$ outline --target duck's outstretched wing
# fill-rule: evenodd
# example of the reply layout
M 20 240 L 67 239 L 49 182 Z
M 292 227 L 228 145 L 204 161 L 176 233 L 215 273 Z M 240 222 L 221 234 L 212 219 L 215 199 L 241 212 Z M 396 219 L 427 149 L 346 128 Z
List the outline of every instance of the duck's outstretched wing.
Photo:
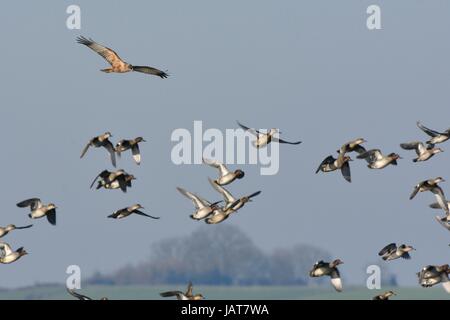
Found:
M 38 198 L 31 198 L 26 200 L 25 200 L 16 204 L 17 206 L 21 208 L 30 207 L 32 211 L 42 207 L 42 203 L 40 199 Z
M 139 165 L 140 165 L 141 161 L 141 156 L 139 146 L 137 143 L 132 147 L 132 152 L 133 158 L 136 164 Z
M 160 293 L 160 296 L 163 297 L 178 297 L 184 294 L 180 291 L 167 291 L 169 292 L 164 292 Z
M 431 192 L 435 195 L 438 203 L 448 216 L 449 214 L 450 216 L 450 211 L 449 207 L 447 203 L 448 203 L 443 192 L 442 188 L 438 186 L 436 186 L 431 189 Z
M 222 177 L 230 173 L 230 172 L 226 166 L 222 163 L 216 160 L 214 160 L 203 158 L 203 162 L 206 164 L 219 170 L 220 174 L 221 178 Z
M 47 211 L 46 215 L 48 222 L 52 225 L 56 225 L 56 210 L 54 209 L 50 209 L 52 210 Z
M 443 209 L 439 203 L 437 202 L 433 203 L 428 206 L 433 209 Z M 450 206 L 450 204 L 447 200 L 447 206 Z
M 0 250 L 2 250 L 4 254 L 4 256 L 7 256 L 13 253 L 12 249 L 11 249 L 10 245 L 4 242 L 0 242 Z
M 418 156 L 419 155 L 421 154 L 421 152 L 425 151 L 426 148 L 424 147 L 423 143 L 418 141 L 413 141 L 415 142 L 404 143 L 400 144 L 400 147 L 405 150 L 415 150 Z
M 73 289 L 66 288 L 69 294 L 76 298 L 80 300 L 93 300 L 89 297 L 78 293 Z
M 244 125 L 237 121 L 237 124 L 245 131 L 247 131 L 256 136 L 257 136 L 261 133 L 259 131 L 253 128 L 250 128 Z
M 154 219 L 160 219 L 160 217 L 157 217 L 149 215 L 139 210 L 134 210 L 133 212 L 136 214 L 147 217 Z
M 80 156 L 80 158 L 83 158 L 84 156 L 87 152 L 91 144 L 91 142 L 88 142 L 85 147 L 84 147 Z
M 164 79 L 170 76 L 165 72 L 155 68 L 147 66 L 133 66 L 132 69 L 134 71 L 144 73 L 146 74 L 158 76 L 163 79 Z
M 105 59 L 107 62 L 113 66 L 124 62 L 118 55 L 116 52 L 109 48 L 104 46 L 97 43 L 91 39 L 88 39 L 82 36 L 78 36 L 80 37 L 77 37 L 77 42 L 84 45 L 88 47 Z
M 215 190 L 223 195 L 224 199 L 226 202 L 226 204 L 230 204 L 236 201 L 236 199 L 232 196 L 230 192 L 224 188 L 213 181 L 212 179 L 208 178 L 209 181 L 212 186 Z
M 315 173 L 317 174 L 320 170 L 321 171 L 322 166 L 326 165 L 333 164 L 336 159 L 331 155 L 330 155 L 324 159 L 320 164 Z
M 291 142 L 278 138 L 272 138 L 273 143 L 274 142 L 283 143 L 281 144 L 286 144 L 297 145 L 302 143 L 302 141 Z
M 99 174 L 97 175 L 93 181 L 90 186 L 91 189 L 95 183 L 99 177 L 100 177 L 105 180 L 106 179 L 109 177 L 110 173 L 108 170 L 104 170 Z
M 188 285 L 187 290 L 185 295 L 189 297 L 191 297 L 193 294 L 193 285 L 191 281 L 190 281 Z
M 441 135 L 441 133 L 434 130 L 430 129 L 423 125 L 418 121 L 416 123 L 419 128 L 428 135 L 432 137 L 437 137 L 435 136 Z
M 351 183 L 351 176 L 350 165 L 348 161 L 344 163 L 341 168 L 341 172 L 345 180 Z
M 331 277 L 331 283 L 333 287 L 334 287 L 336 291 L 341 292 L 343 291 L 343 287 L 342 282 L 339 271 L 337 268 L 335 268 L 330 275 Z
M 381 250 L 378 254 L 380 256 L 384 256 L 384 255 L 389 253 L 392 252 L 392 251 L 397 249 L 397 247 L 395 243 L 391 243 L 389 244 L 382 249 Z
M 22 229 L 26 229 L 29 228 L 33 226 L 33 224 L 31 224 L 29 225 L 17 227 L 16 225 L 15 229 L 20 229 L 18 230 Z
M 378 149 L 372 149 L 358 155 L 357 158 L 360 159 L 364 159 L 369 163 L 379 160 L 383 157 L 381 151 Z
M 191 200 L 196 208 L 197 209 L 199 209 L 210 206 L 211 204 L 207 201 L 203 199 L 195 194 L 188 191 L 180 187 L 177 187 L 177 190 L 183 195 Z
M 115 154 L 116 156 L 116 151 L 112 143 L 108 140 L 108 142 L 107 140 L 103 146 L 108 152 L 110 155 L 111 162 L 114 167 L 116 167 L 116 159 Z
M 420 189 L 420 183 L 418 186 L 417 184 L 414 188 L 414 189 L 409 198 L 411 200 L 417 195 Z

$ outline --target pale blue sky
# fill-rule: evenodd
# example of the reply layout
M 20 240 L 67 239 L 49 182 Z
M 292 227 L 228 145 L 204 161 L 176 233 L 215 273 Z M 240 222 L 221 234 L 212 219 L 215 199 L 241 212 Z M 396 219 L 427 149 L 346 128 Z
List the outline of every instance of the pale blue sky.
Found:
M 436 212 L 426 206 L 435 199 L 431 194 L 422 194 L 412 201 L 407 198 L 417 181 L 440 175 L 450 179 L 447 152 L 426 163 L 412 164 L 412 153 L 400 150 L 398 143 L 427 138 L 414 125 L 418 119 L 434 129 L 449 128 L 450 69 L 449 60 L 450 2 L 405 0 L 389 1 L 293 1 L 48 1 L 44 2 L 14 1 L 3 2 L 0 17 L 3 44 L 0 55 L 2 59 L 0 132 L 4 140 L 2 210 L 1 225 L 28 223 L 27 212 L 15 207 L 16 202 L 35 195 L 58 205 L 58 227 L 52 227 L 44 220 L 36 220 L 32 229 L 16 232 L 3 238 L 15 247 L 24 246 L 31 253 L 20 261 L 0 268 L 1 286 L 19 286 L 48 281 L 64 282 L 66 266 L 79 264 L 85 277 L 97 270 L 108 273 L 127 263 L 137 263 L 147 258 L 150 244 L 161 239 L 191 233 L 200 224 L 188 219 L 193 207 L 174 188 L 179 185 L 210 197 L 214 195 L 206 180 L 216 172 L 202 166 L 174 166 L 170 160 L 170 135 L 175 128 L 192 128 L 194 120 L 203 120 L 205 128 L 235 128 L 235 120 L 261 128 L 280 127 L 287 138 L 304 140 L 301 146 L 281 146 L 281 169 L 277 176 L 260 176 L 258 166 L 243 166 L 247 177 L 229 188 L 237 194 L 262 190 L 263 194 L 236 216 L 224 223 L 237 224 L 265 251 L 300 243 L 308 243 L 323 247 L 346 262 L 340 272 L 352 283 L 365 284 L 364 266 L 378 260 L 377 253 L 387 242 L 406 242 L 418 248 L 411 261 L 395 261 L 389 264 L 403 284 L 416 285 L 415 272 L 425 265 L 448 263 L 450 234 L 433 220 Z M 103 151 L 90 151 L 85 159 L 79 160 L 80 151 L 89 138 L 108 130 L 115 134 L 113 139 L 143 136 L 149 141 L 142 145 L 143 164 L 138 168 L 127 155 L 118 165 L 139 178 L 128 193 L 89 190 L 89 184 L 97 173 L 110 166 Z M 348 184 L 339 174 L 315 175 L 314 171 L 324 157 L 333 153 L 343 142 L 364 136 L 368 147 L 378 147 L 387 152 L 399 152 L 404 158 L 398 166 L 371 172 L 362 161 L 352 162 L 353 184 Z M 140 74 L 115 75 L 98 72 L 107 66 L 101 58 L 75 42 L 77 35 L 84 35 L 113 48 L 130 63 L 168 69 L 172 76 L 165 80 Z M 160 222 L 134 217 L 119 222 L 105 218 L 113 211 L 136 202 L 143 204 L 150 214 L 162 216 Z M 366 7 L 375 2 L 382 7 L 382 31 L 369 31 L 366 27 Z M 67 5 L 76 3 L 82 8 L 82 31 L 68 30 L 65 25 Z M 442 186 L 450 194 L 450 183 Z

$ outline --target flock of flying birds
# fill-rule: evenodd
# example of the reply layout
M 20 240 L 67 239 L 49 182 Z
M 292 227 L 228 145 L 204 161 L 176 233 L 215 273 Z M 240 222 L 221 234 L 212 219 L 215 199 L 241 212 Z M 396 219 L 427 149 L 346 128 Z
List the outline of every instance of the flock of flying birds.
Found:
M 219 176 L 216 180 L 209 179 L 210 186 L 222 196 L 223 200 L 211 202 L 178 186 L 178 191 L 193 202 L 196 211 L 189 216 L 195 220 L 203 220 L 208 224 L 217 224 L 224 221 L 261 193 L 259 190 L 246 196 L 236 197 L 223 187 L 245 177 L 245 172 L 239 169 L 232 171 L 219 161 L 208 159 L 202 159 L 205 164 L 218 170 Z M 390 165 L 397 165 L 397 160 L 402 158 L 396 153 L 383 154 L 380 149 L 367 149 L 361 145 L 367 141 L 361 138 L 342 145 L 336 156 L 330 155 L 323 160 L 316 171 L 325 173 L 340 170 L 346 181 L 351 182 L 350 162 L 354 160 L 347 154 L 354 152 L 358 154 L 356 158 L 366 160 L 370 169 L 382 169 Z M 157 76 L 163 79 L 168 77 L 167 72 L 148 66 L 134 66 L 121 59 L 113 50 L 81 36 L 77 38 L 77 42 L 88 47 L 105 59 L 112 67 L 100 71 L 108 73 L 124 73 L 134 71 Z M 109 140 L 112 136 L 110 131 L 91 139 L 81 152 L 82 159 L 90 148 L 104 148 L 109 153 L 111 164 L 116 168 L 116 157 L 131 149 L 132 157 L 138 166 L 141 162 L 141 157 L 139 144 L 146 141 L 141 137 L 129 140 L 121 140 L 115 145 Z M 440 132 L 429 129 L 418 122 L 418 127 L 432 138 L 424 143 L 419 141 L 400 144 L 401 148 L 415 151 L 417 156 L 413 161 L 417 162 L 426 161 L 444 150 L 435 146 L 450 139 L 450 129 Z M 431 208 L 444 210 L 444 217 L 435 216 L 438 222 L 450 232 L 450 201 L 446 200 L 443 190 L 438 184 L 445 180 L 440 177 L 418 182 L 409 199 L 413 199 L 419 192 L 431 191 L 438 201 L 430 205 Z M 124 193 L 130 188 L 135 177 L 121 169 L 114 171 L 104 170 L 96 176 L 90 187 L 91 189 L 97 181 L 96 189 L 121 189 Z M 430 264 L 417 273 L 421 287 L 429 287 L 442 283 L 445 290 L 450 293 L 449 264 L 439 266 Z M 17 207 L 30 209 L 29 218 L 36 219 L 46 217 L 50 224 L 56 225 L 56 205 L 52 203 L 45 204 L 38 198 L 32 198 L 17 203 Z M 333 287 L 339 292 L 344 289 L 338 268 L 344 261 L 337 259 L 331 262 L 317 261 L 308 275 L 312 277 L 330 276 Z M 298 145 L 302 141 L 290 142 L 279 138 L 279 129 L 272 129 L 262 132 L 238 123 L 241 128 L 255 136 L 252 143 L 255 148 L 263 148 L 273 142 L 285 144 Z M 410 252 L 416 249 L 409 245 L 390 243 L 379 252 L 379 256 L 386 261 L 394 260 L 399 258 L 410 259 Z M 23 246 L 13 251 L 9 244 L 0 241 L 0 264 L 11 264 L 27 254 Z M 107 217 L 121 219 L 135 214 L 154 219 L 160 219 L 140 211 L 143 207 L 139 204 L 135 204 L 116 211 Z M 193 286 L 190 282 L 186 292 L 172 291 L 160 293 L 161 297 L 175 297 L 179 300 L 203 300 L 202 294 L 193 294 Z M 10 231 L 30 228 L 32 225 L 18 227 L 12 224 L 0 228 L 0 238 L 5 237 Z M 386 300 L 396 294 L 390 290 L 373 298 L 377 300 Z M 67 288 L 70 294 L 80 300 L 92 300 L 72 289 Z

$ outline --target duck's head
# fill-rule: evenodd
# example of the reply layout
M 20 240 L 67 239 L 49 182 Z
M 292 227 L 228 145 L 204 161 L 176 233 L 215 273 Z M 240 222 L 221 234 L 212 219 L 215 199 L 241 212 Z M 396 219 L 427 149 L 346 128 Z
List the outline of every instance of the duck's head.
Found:
M 201 294 L 197 294 L 194 296 L 194 300 L 203 300 L 204 298 L 205 297 Z
M 142 137 L 137 137 L 135 140 L 136 143 L 145 142 L 147 141 Z
M 335 267 L 339 265 L 344 264 L 344 263 L 341 259 L 337 259 L 335 260 L 331 263 L 332 268 L 333 267 Z
M 355 140 L 354 143 L 359 145 L 360 144 L 367 142 L 364 138 L 359 138 Z
M 112 137 L 112 134 L 108 131 L 109 132 L 105 132 L 104 135 L 104 136 L 108 138 Z
M 47 206 L 47 207 L 49 210 L 56 209 L 57 208 L 55 204 L 51 203 L 50 202 Z
M 444 180 L 442 177 L 438 177 L 434 179 L 435 184 L 436 183 L 445 182 L 445 178 Z
M 390 158 L 394 160 L 402 159 L 402 158 L 399 154 L 395 153 L 391 153 L 387 156 Z
M 127 175 L 127 179 L 128 181 L 133 180 L 137 180 L 137 179 L 134 175 L 130 174 L 131 175 Z
M 344 162 L 353 161 L 350 156 L 344 156 L 343 159 Z
M 234 171 L 236 178 L 241 179 L 245 176 L 245 175 L 244 171 L 238 169 L 237 171 L 236 169 L 235 173 Z
M 133 207 L 136 209 L 144 209 L 144 207 L 140 204 L 135 204 Z
M 404 252 L 409 252 L 415 250 L 417 250 L 413 247 L 408 245 L 402 244 L 400 247 L 400 249 Z
M 19 253 L 20 256 L 23 256 L 28 254 L 28 252 L 24 249 L 22 249 Z
M 436 154 L 444 152 L 445 151 L 441 148 L 433 148 L 433 153 Z

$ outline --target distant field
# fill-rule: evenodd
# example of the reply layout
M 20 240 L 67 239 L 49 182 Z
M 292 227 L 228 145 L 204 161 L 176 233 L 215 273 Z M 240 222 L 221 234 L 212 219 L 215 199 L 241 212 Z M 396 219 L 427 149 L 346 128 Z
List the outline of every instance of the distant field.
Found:
M 196 286 L 194 292 L 200 292 L 204 295 L 206 299 L 217 300 L 290 300 L 305 299 L 309 300 L 352 299 L 366 300 L 370 299 L 379 292 L 383 292 L 390 289 L 389 287 L 379 291 L 374 291 L 361 288 L 347 288 L 345 292 L 341 293 L 334 292 L 333 288 L 316 288 L 294 287 L 285 286 L 283 287 L 261 286 L 249 287 L 228 287 L 206 286 Z M 111 299 L 120 299 L 153 300 L 160 299 L 159 292 L 175 289 L 185 290 L 182 286 L 178 287 L 158 286 L 91 286 L 83 288 L 80 292 L 96 299 L 103 297 L 107 297 Z M 33 287 L 13 290 L 0 290 L 0 300 L 13 299 L 19 300 L 28 299 L 48 299 L 52 300 L 69 299 L 74 299 L 68 295 L 63 286 L 37 286 Z M 450 299 L 450 295 L 445 293 L 441 287 L 427 289 L 423 288 L 391 288 L 394 291 L 399 295 L 393 299 Z

